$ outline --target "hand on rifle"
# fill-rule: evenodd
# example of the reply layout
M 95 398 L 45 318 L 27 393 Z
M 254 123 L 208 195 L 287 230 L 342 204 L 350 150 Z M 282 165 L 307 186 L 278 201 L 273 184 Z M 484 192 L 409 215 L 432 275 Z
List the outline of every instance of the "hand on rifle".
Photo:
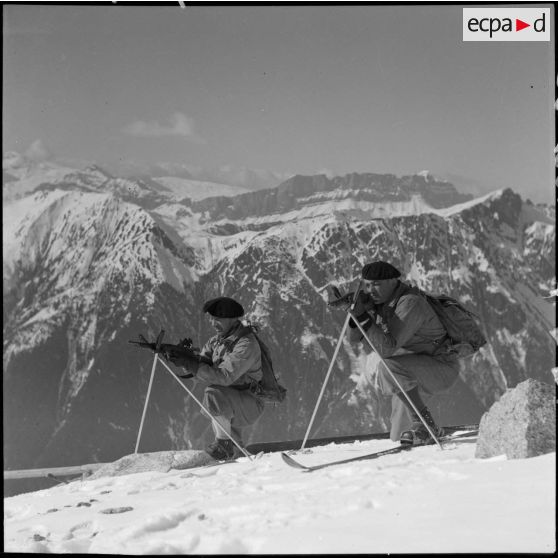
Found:
M 184 368 L 191 374 L 181 377 L 193 377 L 197 373 L 199 365 L 202 360 L 201 356 L 188 347 L 185 347 L 180 344 L 178 345 L 168 345 L 162 353 L 163 357 L 169 362 L 179 367 Z
M 375 304 L 370 294 L 360 291 L 357 299 L 352 310 L 352 316 L 354 316 L 363 327 L 365 332 L 376 319 L 370 315 L 375 313 Z M 349 327 L 352 329 L 356 328 L 357 326 L 352 317 L 349 321 Z
M 353 309 L 353 314 L 358 317 L 364 313 L 374 309 L 375 305 L 372 298 L 369 294 L 359 290 L 358 296 Z M 331 289 L 335 299 L 329 301 L 327 305 L 334 307 L 344 307 L 345 311 L 349 309 L 354 300 L 355 294 L 354 292 L 350 292 L 344 295 L 343 296 L 336 286 L 332 286 Z
M 365 313 L 375 309 L 375 304 L 370 294 L 360 291 L 352 312 L 356 317 L 361 317 Z
M 147 348 L 158 354 L 160 354 L 168 361 L 177 366 L 187 369 L 189 373 L 188 375 L 182 375 L 179 377 L 188 378 L 193 377 L 197 371 L 201 362 L 212 364 L 210 360 L 196 352 L 192 345 L 192 340 L 188 338 L 183 339 L 178 345 L 168 344 L 163 344 L 162 339 L 164 335 L 164 331 L 162 329 L 155 342 L 149 342 L 143 335 L 139 334 L 139 341 L 129 341 L 130 343 L 135 344 L 142 348 Z

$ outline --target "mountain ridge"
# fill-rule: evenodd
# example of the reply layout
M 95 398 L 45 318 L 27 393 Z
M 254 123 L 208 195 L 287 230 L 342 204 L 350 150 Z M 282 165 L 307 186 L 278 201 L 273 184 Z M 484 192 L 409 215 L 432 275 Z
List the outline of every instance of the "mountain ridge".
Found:
M 200 205 L 190 200 L 173 201 L 148 184 L 115 177 L 104 180 L 96 168 L 90 177 L 57 184 L 43 183 L 36 192 L 8 203 L 4 216 L 4 393 L 10 394 L 4 405 L 6 467 L 30 468 L 117 459 L 133 445 L 149 379 L 152 356 L 127 344 L 140 333 L 154 338 L 163 327 L 170 342 L 189 336 L 199 344 L 213 334 L 201 310 L 202 301 L 223 294 L 240 299 L 251 320 L 259 323 L 289 394 L 283 406 L 268 408 L 245 442 L 302 437 L 345 317 L 325 304 L 328 287 L 335 284 L 345 291 L 354 286 L 363 264 L 374 259 L 389 259 L 410 280 L 429 291 L 451 293 L 480 315 L 489 344 L 464 365 L 457 386 L 431 407 L 444 423 L 477 422 L 482 412 L 507 388 L 528 376 L 549 380 L 555 342 L 547 333 L 552 326 L 553 305 L 544 299 L 554 282 L 554 227 L 549 218 L 508 189 L 450 207 L 432 208 L 419 193 L 408 194 L 405 184 L 419 190 L 439 184 L 427 176 L 408 181 L 385 179 L 387 196 L 374 202 L 358 199 L 361 179 L 294 179 L 274 194 L 259 192 L 249 211 L 237 202 L 249 193 Z M 373 358 L 344 342 L 312 435 L 334 435 L 387 430 L 389 403 L 374 391 Z M 212 436 L 207 420 L 161 369 L 154 384 L 142 444 L 144 450 L 198 448 Z M 379 206 L 394 207 L 392 196 L 404 198 L 401 214 L 374 216 Z M 347 198 L 327 197 L 332 192 L 347 192 L 353 207 L 346 209 Z M 308 186 L 303 192 L 292 186 L 301 180 Z M 33 413 L 22 415 L 21 409 L 33 409 Z M 380 196 L 373 186 L 368 194 Z M 417 204 L 406 207 L 415 195 Z M 192 386 L 201 397 L 201 386 Z

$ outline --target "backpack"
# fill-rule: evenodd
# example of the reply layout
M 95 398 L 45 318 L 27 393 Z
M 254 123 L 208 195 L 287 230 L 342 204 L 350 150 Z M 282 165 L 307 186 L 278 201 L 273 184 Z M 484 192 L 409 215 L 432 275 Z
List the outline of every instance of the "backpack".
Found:
M 274 371 L 269 349 L 256 333 L 255 325 L 248 325 L 240 329 L 237 334 L 232 336 L 230 341 L 227 345 L 227 350 L 231 351 L 239 340 L 243 337 L 251 333 L 254 335 L 259 345 L 261 353 L 262 379 L 254 383 L 251 390 L 254 395 L 265 402 L 281 402 L 285 399 L 287 390 L 278 381 Z
M 451 342 L 451 348 L 455 350 L 460 357 L 464 357 L 471 356 L 487 343 L 487 341 L 481 329 L 477 323 L 478 316 L 466 308 L 456 299 L 444 294 L 436 295 L 428 293 L 413 285 L 410 290 L 414 294 L 418 294 L 426 299 L 444 327 Z

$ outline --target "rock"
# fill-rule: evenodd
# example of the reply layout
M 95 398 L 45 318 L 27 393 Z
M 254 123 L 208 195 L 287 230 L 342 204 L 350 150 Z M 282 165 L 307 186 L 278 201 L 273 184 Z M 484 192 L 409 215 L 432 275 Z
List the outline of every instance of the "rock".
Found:
M 201 466 L 216 462 L 204 450 L 186 450 L 184 451 L 166 451 L 147 453 L 142 453 L 127 455 L 112 463 L 107 464 L 100 468 L 86 479 L 89 480 L 107 476 L 117 476 L 150 471 L 167 472 L 173 469 L 186 469 Z
M 556 397 L 555 386 L 532 379 L 529 379 L 508 390 L 483 416 L 480 423 L 475 456 L 480 459 L 505 454 L 508 459 L 512 459 L 532 457 L 556 451 Z

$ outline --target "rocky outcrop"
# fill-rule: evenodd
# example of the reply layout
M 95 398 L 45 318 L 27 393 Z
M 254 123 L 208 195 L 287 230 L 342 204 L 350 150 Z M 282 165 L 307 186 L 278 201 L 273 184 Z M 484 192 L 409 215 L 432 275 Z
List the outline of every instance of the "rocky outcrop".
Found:
M 430 176 L 417 175 L 398 177 L 391 174 L 352 173 L 341 177 L 328 178 L 324 175 L 307 176 L 297 175 L 287 180 L 275 188 L 242 194 L 232 197 L 214 197 L 201 200 L 192 204 L 192 211 L 206 215 L 211 220 L 225 219 L 235 221 L 247 218 L 283 213 L 333 200 L 352 199 L 359 202 L 370 202 L 377 203 L 410 201 L 413 195 L 418 195 L 433 208 L 446 207 L 472 199 L 472 195 L 460 194 L 451 183 L 439 181 Z
M 507 391 L 483 416 L 480 423 L 479 434 L 476 451 L 476 457 L 485 458 L 505 454 L 508 459 L 526 458 L 556 451 L 556 399 L 555 386 L 532 379 L 528 379 L 512 389 Z
M 87 478 L 89 480 L 109 476 L 117 476 L 150 471 L 167 472 L 173 469 L 179 470 L 192 468 L 217 462 L 203 450 L 186 450 L 184 451 L 165 451 L 133 454 L 125 456 L 115 462 L 107 464 L 100 468 Z

